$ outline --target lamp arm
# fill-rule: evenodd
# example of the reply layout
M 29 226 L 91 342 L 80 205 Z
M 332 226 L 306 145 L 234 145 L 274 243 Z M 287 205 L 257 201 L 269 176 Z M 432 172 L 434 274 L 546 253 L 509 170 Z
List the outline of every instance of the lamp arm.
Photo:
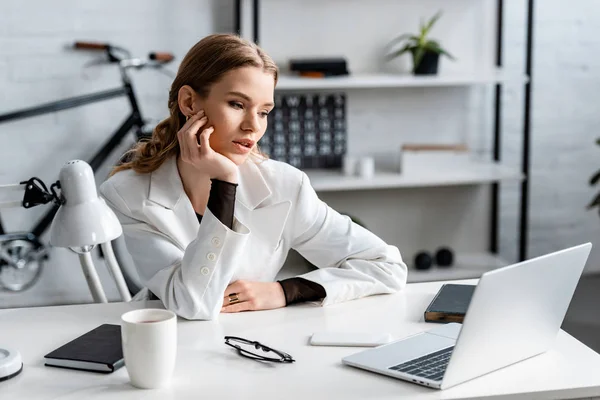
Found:
M 100 280 L 96 270 L 93 263 L 92 257 L 90 252 L 86 252 L 78 254 L 81 266 L 89 288 L 92 295 L 93 299 L 96 303 L 106 303 L 108 302 Z
M 131 295 L 127 286 L 121 270 L 118 263 L 113 250 L 112 246 L 110 242 L 106 242 L 101 244 L 101 248 L 105 257 L 105 261 L 112 276 L 120 293 L 121 297 L 123 301 L 128 302 L 132 300 Z
M 0 208 L 21 207 L 23 202 L 22 197 L 25 190 L 25 184 L 10 184 L 6 185 L 0 185 Z M 17 200 L 17 195 L 18 197 L 21 200 Z

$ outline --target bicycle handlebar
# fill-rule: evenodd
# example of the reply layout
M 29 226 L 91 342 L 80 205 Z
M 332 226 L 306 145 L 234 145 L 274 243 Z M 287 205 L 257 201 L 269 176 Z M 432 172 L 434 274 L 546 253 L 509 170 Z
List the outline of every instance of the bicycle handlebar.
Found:
M 172 53 L 164 52 L 150 52 L 147 59 L 156 63 L 152 63 L 136 58 L 132 58 L 129 51 L 124 48 L 112 45 L 108 43 L 98 42 L 76 41 L 74 44 L 74 49 L 85 50 L 102 51 L 107 53 L 109 63 L 119 62 L 122 67 L 132 67 L 141 68 L 145 66 L 158 66 L 171 62 L 175 57 Z
M 152 60 L 163 62 L 169 62 L 173 60 L 175 58 L 173 54 L 165 52 L 153 52 L 149 54 L 149 59 Z
M 74 44 L 74 48 L 76 49 L 95 50 L 99 50 L 104 51 L 109 49 L 110 45 L 107 43 L 88 42 L 80 41 L 76 41 Z

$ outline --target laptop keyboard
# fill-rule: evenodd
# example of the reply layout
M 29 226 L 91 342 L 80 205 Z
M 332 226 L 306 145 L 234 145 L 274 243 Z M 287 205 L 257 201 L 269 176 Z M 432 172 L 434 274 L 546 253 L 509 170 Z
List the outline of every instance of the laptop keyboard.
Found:
M 429 379 L 435 381 L 441 380 L 444 374 L 454 347 L 454 346 L 438 351 L 410 361 L 390 367 L 389 369 Z

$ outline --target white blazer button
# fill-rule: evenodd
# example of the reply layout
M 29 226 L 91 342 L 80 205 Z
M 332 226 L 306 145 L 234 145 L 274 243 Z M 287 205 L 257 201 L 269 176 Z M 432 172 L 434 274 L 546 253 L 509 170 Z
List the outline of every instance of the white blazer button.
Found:
M 206 275 L 205 276 L 209 274 L 210 273 L 210 269 L 206 267 L 202 267 L 200 271 L 202 275 Z
M 221 240 L 217 237 L 213 237 L 215 238 L 212 238 L 211 242 L 214 247 L 219 247 L 221 244 Z
M 210 261 L 215 261 L 217 257 L 214 253 L 213 253 L 212 252 L 207 254 L 207 259 Z

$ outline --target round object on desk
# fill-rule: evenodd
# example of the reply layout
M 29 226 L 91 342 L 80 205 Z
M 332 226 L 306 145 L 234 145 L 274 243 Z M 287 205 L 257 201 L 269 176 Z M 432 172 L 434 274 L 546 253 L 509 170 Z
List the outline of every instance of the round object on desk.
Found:
M 437 250 L 435 257 L 436 265 L 443 267 L 447 267 L 452 265 L 454 261 L 454 255 L 453 251 L 449 248 L 445 247 L 442 247 Z
M 0 382 L 14 377 L 18 375 L 23 369 L 23 365 L 20 353 L 18 351 L 14 350 L 0 348 Z
M 414 261 L 414 265 L 417 270 L 425 270 L 429 269 L 432 265 L 433 263 L 433 259 L 431 255 L 427 252 L 420 252 L 415 255 Z

